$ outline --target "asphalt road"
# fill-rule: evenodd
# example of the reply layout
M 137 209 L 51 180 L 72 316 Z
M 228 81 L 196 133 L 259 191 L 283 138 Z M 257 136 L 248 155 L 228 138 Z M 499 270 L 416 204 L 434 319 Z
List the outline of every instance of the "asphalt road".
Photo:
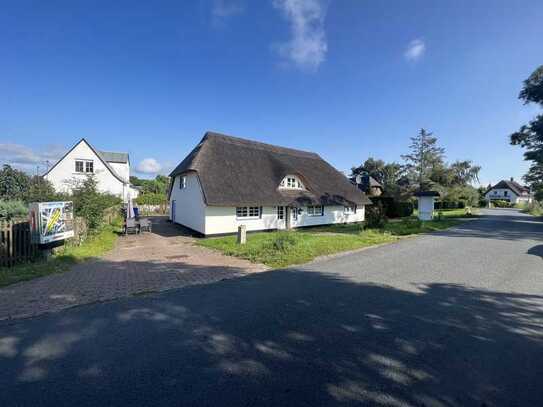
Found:
M 266 272 L 245 277 L 158 294 L 81 307 L 31 319 L 0 323 L 0 406 L 283 406 L 377 405 L 396 406 L 542 406 L 543 402 L 543 221 L 511 211 L 488 211 L 482 219 L 467 222 L 458 228 L 291 269 Z

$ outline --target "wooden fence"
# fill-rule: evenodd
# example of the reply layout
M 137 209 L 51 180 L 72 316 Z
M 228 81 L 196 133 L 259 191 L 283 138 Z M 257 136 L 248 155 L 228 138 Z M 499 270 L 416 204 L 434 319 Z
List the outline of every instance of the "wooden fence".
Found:
M 28 221 L 18 221 L 4 222 L 0 221 L 0 267 L 10 267 L 16 264 L 28 261 L 34 259 L 39 253 L 38 246 L 31 243 L 31 239 L 30 226 Z

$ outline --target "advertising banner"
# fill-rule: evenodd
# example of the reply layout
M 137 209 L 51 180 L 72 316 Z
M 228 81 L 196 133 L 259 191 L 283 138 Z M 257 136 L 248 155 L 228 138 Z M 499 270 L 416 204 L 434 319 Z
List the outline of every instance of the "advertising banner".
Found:
M 41 203 L 34 203 L 30 205 L 30 209 L 29 218 L 33 241 L 40 244 L 44 244 L 66 239 L 74 236 L 73 225 L 73 202 L 43 202 Z

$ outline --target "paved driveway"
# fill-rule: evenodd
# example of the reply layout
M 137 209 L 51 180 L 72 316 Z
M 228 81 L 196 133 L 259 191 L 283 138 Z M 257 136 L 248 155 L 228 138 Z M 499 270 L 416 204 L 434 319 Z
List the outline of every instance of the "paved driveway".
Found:
M 196 284 L 209 283 L 245 275 L 249 273 L 265 270 L 264 266 L 251 263 L 245 260 L 225 256 L 216 251 L 194 245 L 194 238 L 179 226 L 167 222 L 165 217 L 154 217 L 153 222 L 153 232 L 119 237 L 115 249 L 102 258 L 76 265 L 70 271 L 16 284 L 0 289 L 0 320 L 32 316 L 79 305 L 125 297 L 137 294 L 174 289 Z
M 76 308 L 27 320 L 0 323 L 0 406 L 124 405 L 153 406 L 320 406 L 341 405 L 428 406 L 531 406 L 543 404 L 543 223 L 512 211 L 496 211 L 482 220 L 470 221 L 459 228 L 296 268 L 253 274 L 246 277 L 147 296 Z

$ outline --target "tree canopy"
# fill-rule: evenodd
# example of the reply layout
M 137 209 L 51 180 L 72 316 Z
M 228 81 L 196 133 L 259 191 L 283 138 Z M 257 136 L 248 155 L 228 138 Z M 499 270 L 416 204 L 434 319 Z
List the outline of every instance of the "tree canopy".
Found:
M 526 150 L 524 154 L 525 160 L 532 162 L 527 174 L 524 176 L 524 180 L 535 190 L 539 199 L 543 198 L 543 114 L 539 114 L 532 120 L 510 136 L 511 144 L 520 146 Z M 538 104 L 543 107 L 543 64 L 533 72 L 528 79 L 524 81 L 523 87 L 518 97 L 526 104 L 533 103 Z
M 471 184 L 480 181 L 478 177 L 481 167 L 468 160 L 459 160 L 449 163 L 445 162 L 445 149 L 439 146 L 437 137 L 423 128 L 417 136 L 411 138 L 410 150 L 408 154 L 402 155 L 403 164 L 394 162 L 387 163 L 380 159 L 368 158 L 361 166 L 351 168 L 352 176 L 359 174 L 366 174 L 371 176 L 383 185 L 386 194 L 400 200 L 404 200 L 412 197 L 414 191 L 420 188 L 427 189 L 435 189 L 441 192 L 444 201 L 455 202 L 461 201 L 472 206 L 478 202 L 479 192 Z
M 153 179 L 142 179 L 135 176 L 130 176 L 130 183 L 135 186 L 141 187 L 142 194 L 159 194 L 166 195 L 168 191 L 169 183 L 169 177 L 162 175 L 158 175 Z
M 432 174 L 434 170 L 444 166 L 444 148 L 438 146 L 437 141 L 437 137 L 433 137 L 433 133 L 429 132 L 423 128 L 419 132 L 417 136 L 411 137 L 410 152 L 401 156 L 405 163 L 405 169 L 411 181 L 421 189 L 426 189 L 431 187 L 432 183 Z

